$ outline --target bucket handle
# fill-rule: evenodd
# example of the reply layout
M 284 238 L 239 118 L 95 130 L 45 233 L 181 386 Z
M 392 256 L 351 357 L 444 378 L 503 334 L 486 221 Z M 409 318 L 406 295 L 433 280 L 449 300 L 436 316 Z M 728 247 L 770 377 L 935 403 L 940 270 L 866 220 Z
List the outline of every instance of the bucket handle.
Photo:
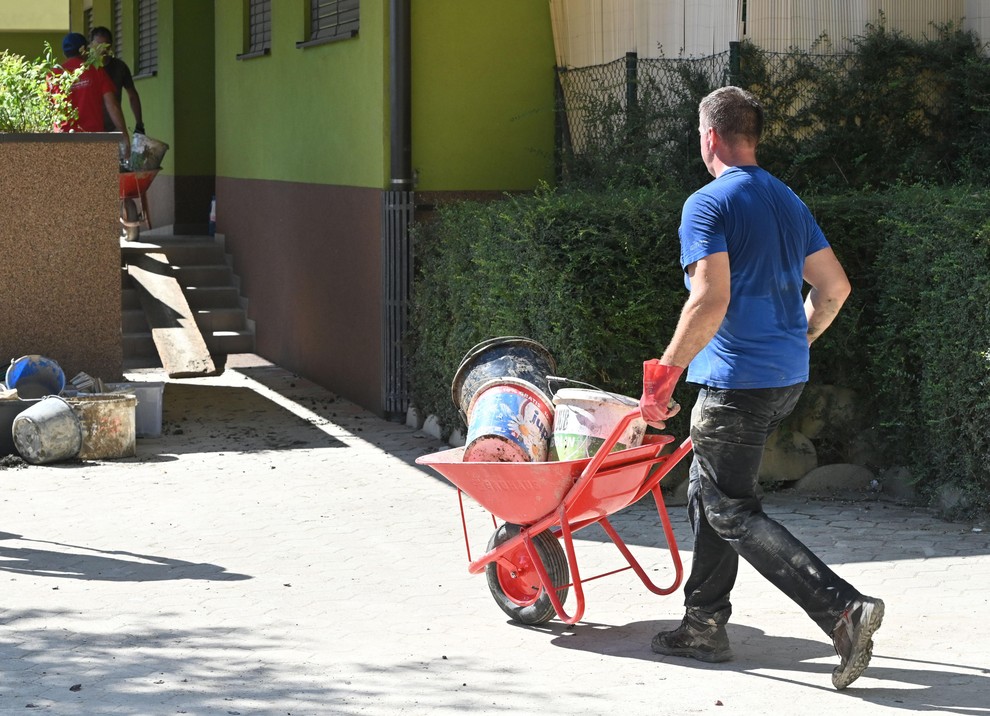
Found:
M 622 402 L 623 396 L 600 388 L 593 384 L 578 380 L 560 376 L 548 375 L 546 378 L 551 388 L 551 397 L 555 397 L 556 393 L 552 386 L 553 383 L 569 383 L 583 386 L 608 395 Z

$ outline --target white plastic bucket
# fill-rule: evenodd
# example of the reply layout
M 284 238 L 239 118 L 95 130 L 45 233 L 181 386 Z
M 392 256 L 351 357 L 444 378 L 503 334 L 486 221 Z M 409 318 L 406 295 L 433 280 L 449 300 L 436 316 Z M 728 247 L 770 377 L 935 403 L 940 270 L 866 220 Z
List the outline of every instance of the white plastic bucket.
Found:
M 573 460 L 591 457 L 595 454 L 623 417 L 638 407 L 638 401 L 632 398 L 590 389 L 560 389 L 555 395 L 553 401 L 555 409 L 553 438 L 550 447 L 550 460 Z M 640 418 L 634 418 L 613 447 L 613 452 L 641 445 L 645 433 L 647 423 Z
M 553 407 L 549 398 L 533 384 L 520 379 L 505 378 L 493 380 L 483 385 L 476 391 L 468 410 L 468 430 L 463 458 L 464 462 L 541 462 L 547 459 L 553 416 Z
M 41 464 L 76 458 L 82 445 L 82 432 L 79 420 L 72 408 L 65 400 L 56 396 L 47 396 L 17 415 L 13 420 L 12 429 L 13 440 L 17 451 L 26 462 L 33 464 Z

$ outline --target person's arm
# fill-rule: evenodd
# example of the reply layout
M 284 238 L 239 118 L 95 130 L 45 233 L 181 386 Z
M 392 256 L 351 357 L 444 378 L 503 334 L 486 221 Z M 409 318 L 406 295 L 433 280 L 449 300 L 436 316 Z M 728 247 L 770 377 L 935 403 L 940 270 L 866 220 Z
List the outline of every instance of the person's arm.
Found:
M 144 128 L 141 103 L 139 95 L 135 87 L 131 84 L 125 88 L 128 96 L 129 102 L 135 121 L 135 133 L 144 133 Z
M 808 325 L 807 337 L 809 345 L 824 333 L 839 312 L 852 289 L 845 272 L 831 248 L 824 248 L 807 257 L 804 268 L 804 278 L 811 287 L 804 304 Z
M 691 280 L 691 292 L 683 308 L 672 338 L 660 359 L 661 364 L 685 368 L 698 353 L 708 344 L 720 327 L 728 308 L 730 296 L 730 269 L 728 253 L 720 252 L 711 254 L 688 266 L 687 272 Z
M 130 139 L 125 120 L 119 104 L 112 90 L 103 94 L 105 108 L 113 121 L 118 131 L 122 132 L 125 145 L 125 159 L 129 157 L 131 152 L 130 147 Z

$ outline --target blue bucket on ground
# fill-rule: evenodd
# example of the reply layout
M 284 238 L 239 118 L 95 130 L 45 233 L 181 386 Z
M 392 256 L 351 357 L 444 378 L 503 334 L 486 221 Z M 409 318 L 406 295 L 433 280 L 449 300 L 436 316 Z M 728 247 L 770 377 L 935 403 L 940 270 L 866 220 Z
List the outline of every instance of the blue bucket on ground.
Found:
M 541 462 L 546 460 L 552 431 L 553 405 L 549 398 L 534 385 L 526 381 L 510 378 L 493 380 L 479 387 L 468 410 L 468 432 L 463 457 L 464 462 Z
M 551 393 L 547 377 L 556 373 L 556 365 L 553 357 L 545 347 L 530 338 L 514 336 L 504 336 L 490 339 L 476 345 L 465 355 L 455 374 L 451 388 L 453 402 L 460 410 L 462 417 L 467 423 L 471 404 L 481 388 L 492 381 L 506 378 L 521 380 L 533 385 L 537 390 L 546 395 Z
M 39 398 L 50 395 L 59 395 L 65 387 L 65 374 L 57 362 L 49 358 L 39 355 L 26 355 L 12 361 L 6 373 L 6 384 L 9 389 L 16 389 L 20 398 L 26 399 Z

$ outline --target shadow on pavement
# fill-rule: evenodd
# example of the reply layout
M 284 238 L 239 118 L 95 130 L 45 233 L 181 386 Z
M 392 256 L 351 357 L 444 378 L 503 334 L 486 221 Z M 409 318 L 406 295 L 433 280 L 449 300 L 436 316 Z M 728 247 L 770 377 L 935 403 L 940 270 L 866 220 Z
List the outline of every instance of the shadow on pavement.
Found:
M 821 641 L 767 634 L 757 628 L 729 623 L 727 628 L 735 660 L 720 664 L 708 664 L 690 659 L 657 655 L 650 650 L 650 642 L 657 632 L 677 628 L 679 621 L 660 620 L 635 622 L 616 626 L 583 622 L 570 626 L 555 622 L 539 628 L 553 635 L 552 643 L 560 648 L 579 650 L 620 658 L 630 658 L 674 664 L 680 667 L 711 671 L 713 684 L 718 681 L 718 672 L 748 673 L 754 678 L 799 685 L 833 693 L 828 676 L 838 661 L 830 641 L 823 635 Z M 986 667 L 907 659 L 884 654 L 881 630 L 870 667 L 860 680 L 841 693 L 841 698 L 853 698 L 880 706 L 912 712 L 931 712 L 975 715 L 990 714 L 987 696 L 990 692 L 990 669 Z M 903 684 L 905 689 L 878 685 L 877 681 Z M 815 676 L 813 680 L 806 680 L 803 675 Z
M 9 533 L 0 533 L 0 571 L 74 579 L 127 582 L 145 582 L 163 580 L 181 580 L 237 581 L 251 579 L 249 575 L 227 572 L 222 566 L 206 563 L 196 563 L 159 556 L 139 554 L 118 550 L 107 551 L 43 540 L 36 540 Z M 29 545 L 48 545 L 52 548 L 37 548 Z M 18 541 L 26 546 L 14 546 L 10 541 Z

